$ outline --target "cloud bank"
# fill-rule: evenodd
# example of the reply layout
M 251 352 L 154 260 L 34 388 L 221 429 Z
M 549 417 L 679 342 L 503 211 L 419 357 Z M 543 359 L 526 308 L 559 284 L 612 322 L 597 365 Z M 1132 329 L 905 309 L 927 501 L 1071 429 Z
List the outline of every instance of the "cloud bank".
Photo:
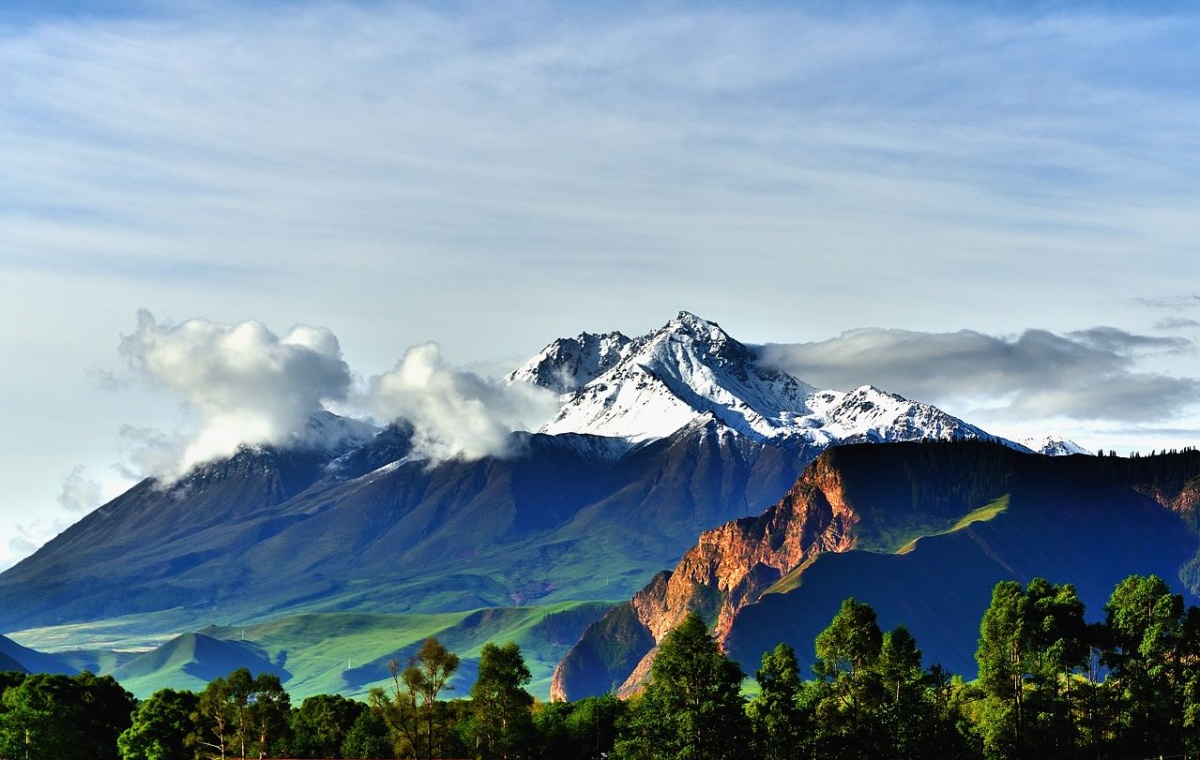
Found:
M 223 325 L 195 318 L 178 324 L 159 323 L 149 311 L 139 311 L 136 331 L 121 338 L 120 353 L 137 375 L 180 396 L 196 427 L 191 433 L 172 435 L 127 427 L 122 434 L 134 443 L 131 455 L 136 467 L 144 474 L 171 480 L 201 463 L 233 454 L 242 445 L 314 443 L 308 420 L 328 403 L 346 399 L 351 386 L 351 375 L 335 336 L 328 329 L 297 325 L 280 337 L 255 320 Z
M 416 449 L 422 455 L 437 461 L 460 455 L 472 459 L 491 455 L 502 456 L 510 453 L 512 431 L 535 429 L 548 420 L 557 408 L 556 396 L 544 389 L 522 383 L 511 385 L 447 366 L 436 343 L 426 343 L 408 349 L 394 369 L 371 379 L 363 401 L 377 416 L 386 419 L 404 418 L 414 424 Z
M 224 325 L 196 318 L 178 324 L 160 323 L 149 311 L 139 311 L 136 331 L 121 338 L 120 353 L 137 376 L 180 397 L 191 424 L 188 430 L 172 432 L 131 425 L 121 427 L 124 455 L 132 475 L 173 482 L 198 464 L 229 456 L 245 445 L 328 445 L 347 435 L 346 426 L 314 423 L 314 416 L 335 405 L 341 413 L 368 415 L 381 424 L 404 419 L 412 424 L 417 455 L 436 461 L 460 455 L 470 459 L 510 453 L 512 431 L 535 429 L 557 410 L 555 395 L 534 386 L 510 385 L 448 366 L 434 342 L 409 348 L 393 370 L 371 378 L 364 389 L 353 390 L 353 374 L 342 356 L 337 337 L 328 329 L 299 325 L 280 337 L 256 320 Z M 64 484 L 60 502 L 69 509 L 90 500 L 92 484 L 82 471 L 74 471 Z
M 1139 370 L 1139 360 L 1155 354 L 1189 352 L 1194 345 L 1184 338 L 1137 335 L 1108 326 L 1060 334 L 1032 329 L 1007 339 L 967 330 L 950 333 L 930 333 L 890 329 L 858 329 L 824 341 L 796 344 L 772 344 L 758 347 L 760 361 L 777 366 L 806 381 L 822 387 L 847 388 L 870 384 L 942 406 L 972 409 L 992 417 L 1021 421 L 1060 418 L 1082 421 L 1141 423 L 1174 419 L 1200 402 L 1200 380 Z

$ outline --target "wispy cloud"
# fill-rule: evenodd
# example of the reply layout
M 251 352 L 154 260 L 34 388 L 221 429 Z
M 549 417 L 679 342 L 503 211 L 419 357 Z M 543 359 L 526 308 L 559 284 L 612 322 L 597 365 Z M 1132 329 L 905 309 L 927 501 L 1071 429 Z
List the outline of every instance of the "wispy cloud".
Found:
M 1061 335 L 1042 330 L 1029 330 L 1009 339 L 967 330 L 950 333 L 927 333 L 901 330 L 865 329 L 851 331 L 829 340 L 803 344 L 762 346 L 759 357 L 817 385 L 845 388 L 871 383 L 924 401 L 1011 421 L 1062 419 L 1138 423 L 1176 419 L 1200 404 L 1200 379 L 1175 377 L 1139 370 L 1138 360 L 1156 353 L 1190 351 L 1194 346 L 1184 338 L 1136 335 L 1105 326 Z
M 79 515 L 87 513 L 102 503 L 102 486 L 98 481 L 92 478 L 84 465 L 75 466 L 64 480 L 62 488 L 57 499 L 59 506 L 72 515 Z
M 1082 10 L 1002 16 L 928 5 L 845 13 L 762 5 L 740 9 L 666 4 L 639 13 L 533 2 L 472 6 L 317 2 L 282 5 L 192 3 L 181 17 L 64 19 L 9 31 L 0 55 L 4 174 L 0 188 L 12 250 L 38 252 L 0 265 L 50 268 L 86 260 L 115 272 L 184 277 L 210 266 L 234 279 L 261 276 L 236 270 L 249 259 L 269 273 L 373 271 L 381 253 L 402 265 L 419 296 L 420 283 L 455 276 L 471 290 L 498 279 L 525 293 L 536 284 L 514 277 L 514 269 L 620 278 L 629 271 L 672 272 L 670 288 L 691 289 L 724 270 L 731 252 L 744 252 L 745 277 L 725 285 L 741 295 L 805 251 L 822 254 L 814 273 L 894 271 L 903 259 L 956 279 L 964 261 L 1013 279 L 1035 262 L 1047 276 L 1080 275 L 1079 259 L 1122 270 L 1134 252 L 1166 273 L 1200 230 L 1194 214 L 1200 107 L 1188 83 L 1200 22 L 1193 16 L 1112 15 Z
M 1158 320 L 1155 324 L 1155 329 L 1166 330 L 1177 330 L 1195 328 L 1200 328 L 1200 322 L 1194 319 L 1177 317 L 1169 317 Z

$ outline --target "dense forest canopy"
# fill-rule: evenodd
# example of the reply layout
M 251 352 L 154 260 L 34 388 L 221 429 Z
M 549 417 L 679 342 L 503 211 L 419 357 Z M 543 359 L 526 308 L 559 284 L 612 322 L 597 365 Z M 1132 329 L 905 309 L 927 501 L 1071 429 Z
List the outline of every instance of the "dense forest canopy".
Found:
M 1200 613 L 1157 576 L 1130 576 L 1113 589 L 1101 622 L 1090 623 L 1072 584 L 999 582 L 980 624 L 976 656 L 980 677 L 971 683 L 922 658 L 919 643 L 904 625 L 883 632 L 871 607 L 850 597 L 812 644 L 817 658 L 810 679 L 801 674 L 794 649 L 782 643 L 764 655 L 752 681 L 722 651 L 699 616 L 691 614 L 661 642 L 645 691 L 625 702 L 609 695 L 565 703 L 538 703 L 525 689 L 531 676 L 517 644 L 484 645 L 477 681 L 466 699 L 442 699 L 460 658 L 431 637 L 406 664 L 393 663 L 392 688 L 375 690 L 366 704 L 336 695 L 316 695 L 295 706 L 276 676 L 240 669 L 212 681 L 199 693 L 164 689 L 139 703 L 110 676 L 0 673 L 0 757 L 75 760 L 193 760 L 213 758 L 415 758 L 546 759 L 789 758 L 1116 758 L 1185 756 L 1200 752 Z

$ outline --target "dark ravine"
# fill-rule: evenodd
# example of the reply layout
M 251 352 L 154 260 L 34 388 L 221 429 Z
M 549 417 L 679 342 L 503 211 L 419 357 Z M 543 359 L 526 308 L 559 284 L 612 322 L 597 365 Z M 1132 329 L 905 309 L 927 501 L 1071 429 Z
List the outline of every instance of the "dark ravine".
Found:
M 628 694 L 644 682 L 656 643 L 690 611 L 700 612 L 729 651 L 751 673 L 763 652 L 786 640 L 810 664 L 812 641 L 848 595 L 876 605 L 882 625 L 908 624 L 931 660 L 971 676 L 978 621 L 998 579 L 1042 577 L 1075 584 L 1095 616 L 1118 581 L 1130 574 L 1158 574 L 1195 592 L 1196 510 L 1200 495 L 1200 452 L 1136 459 L 1082 456 L 1055 458 L 1024 454 L 984 442 L 849 446 L 830 449 L 809 466 L 789 493 L 760 517 L 740 519 L 704 533 L 673 570 L 662 575 L 591 627 L 557 668 L 552 683 L 552 698 L 573 699 L 610 690 Z

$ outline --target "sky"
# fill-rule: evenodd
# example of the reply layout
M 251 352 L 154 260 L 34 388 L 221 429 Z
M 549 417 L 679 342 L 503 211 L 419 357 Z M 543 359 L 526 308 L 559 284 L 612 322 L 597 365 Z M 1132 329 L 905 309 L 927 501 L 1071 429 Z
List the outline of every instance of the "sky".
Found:
M 1185 3 L 553 2 L 15 1 L 0 12 L 0 569 L 12 564 L 147 473 L 175 472 L 239 443 L 286 439 L 310 413 L 324 408 L 378 422 L 399 414 L 427 421 L 431 441 L 476 454 L 510 430 L 536 424 L 546 400 L 507 391 L 493 379 L 557 337 L 614 330 L 643 335 L 685 309 L 713 321 L 808 383 L 844 389 L 867 383 L 933 404 L 1002 436 L 1060 433 L 1093 450 L 1141 451 L 1197 445 L 1200 430 L 1200 11 Z

